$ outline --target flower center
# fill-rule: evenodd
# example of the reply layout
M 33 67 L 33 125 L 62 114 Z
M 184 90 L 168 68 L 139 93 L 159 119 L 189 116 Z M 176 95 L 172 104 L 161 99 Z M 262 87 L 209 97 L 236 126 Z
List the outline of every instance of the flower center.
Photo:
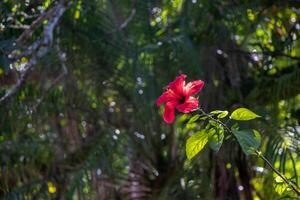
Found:
M 181 96 L 179 102 L 181 104 L 185 102 L 186 97 L 185 96 Z

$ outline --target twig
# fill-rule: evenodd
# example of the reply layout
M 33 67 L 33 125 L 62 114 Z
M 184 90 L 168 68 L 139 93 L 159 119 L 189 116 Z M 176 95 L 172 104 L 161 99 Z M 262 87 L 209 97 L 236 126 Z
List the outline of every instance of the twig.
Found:
M 129 23 L 133 18 L 136 12 L 136 10 L 137 9 L 133 8 L 128 18 L 119 26 L 118 30 L 124 29 Z
M 25 66 L 21 73 L 20 77 L 17 82 L 5 95 L 0 98 L 0 104 L 4 103 L 5 101 L 17 93 L 24 83 L 27 76 L 31 70 L 36 64 L 38 60 L 42 57 L 48 52 L 53 40 L 53 31 L 59 20 L 65 11 L 67 7 L 65 4 L 65 1 L 62 1 L 54 7 L 49 11 L 46 13 L 51 13 L 52 18 L 50 18 L 48 23 L 44 28 L 44 37 L 39 40 L 35 42 L 30 46 L 26 49 L 29 51 L 25 54 L 28 55 L 32 55 L 31 59 L 29 61 Z M 20 42 L 26 38 L 31 34 L 32 34 L 32 30 L 28 29 L 19 37 L 18 41 Z M 45 14 L 38 18 L 40 19 L 39 20 L 34 22 L 30 27 L 34 29 L 36 28 L 37 24 L 39 24 L 40 20 L 44 19 L 45 18 Z M 49 17 L 51 16 L 46 15 Z
M 15 25 L 10 25 L 7 27 L 14 29 L 22 29 L 26 30 L 30 28 L 31 27 L 27 25 L 17 24 L 13 24 Z
M 119 24 L 118 27 L 108 32 L 107 33 L 107 34 L 111 34 L 115 32 L 119 31 L 127 27 L 129 23 L 133 18 L 136 13 L 136 6 L 137 0 L 133 0 L 135 1 L 132 1 L 132 8 L 129 16 L 121 23 L 120 22 L 120 26 Z
M 273 166 L 267 158 L 262 155 L 262 153 L 256 150 L 255 152 L 258 157 L 262 158 L 267 165 L 279 176 L 280 176 L 287 185 L 299 196 L 300 196 L 300 192 L 298 188 L 297 190 L 297 187 L 282 174 L 275 168 Z M 223 122 L 218 119 L 213 118 L 212 116 L 206 113 L 203 109 L 199 108 L 197 109 L 204 115 L 208 117 L 208 118 L 221 125 L 225 128 L 228 133 L 233 134 L 231 130 L 227 127 L 227 125 L 223 123 Z
M 231 133 L 231 131 L 227 126 L 226 124 L 225 124 L 221 121 L 212 117 L 212 116 L 206 113 L 203 109 L 199 108 L 198 110 L 204 115 L 206 116 L 213 121 L 223 126 L 227 131 L 227 132 Z
M 23 84 L 31 68 L 35 65 L 37 61 L 36 57 L 34 57 L 27 63 L 24 70 L 21 74 L 20 77 L 17 82 L 5 95 L 0 98 L 0 104 L 5 102 L 7 99 L 15 94 L 16 94 Z
M 262 153 L 256 150 L 255 152 L 259 158 L 260 157 L 263 161 L 264 159 L 264 161 L 276 174 L 281 177 L 284 182 L 289 185 L 290 188 L 299 196 L 300 196 L 300 191 L 295 187 L 293 183 L 292 183 L 282 174 L 275 168 L 273 166 L 266 157 L 265 157 L 261 154 Z
M 30 38 L 36 29 L 41 25 L 44 20 L 48 19 L 53 16 L 56 12 L 57 9 L 56 8 L 61 5 L 61 7 L 64 3 L 64 1 L 61 1 L 59 4 L 54 7 L 49 9 L 44 12 L 35 20 L 33 22 L 27 30 L 25 31 L 18 37 L 17 42 L 17 43 L 21 43 L 25 42 L 28 38 Z

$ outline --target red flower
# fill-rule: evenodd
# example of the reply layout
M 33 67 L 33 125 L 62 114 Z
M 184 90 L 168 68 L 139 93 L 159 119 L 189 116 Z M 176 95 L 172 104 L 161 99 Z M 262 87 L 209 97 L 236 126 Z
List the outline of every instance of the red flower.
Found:
M 201 91 L 204 85 L 204 83 L 202 80 L 198 80 L 190 82 L 186 84 L 185 85 L 185 81 L 186 75 L 182 74 L 180 76 L 176 77 L 176 79 L 168 85 L 165 92 L 158 98 L 156 102 L 157 106 L 159 106 L 164 103 L 165 103 L 165 107 L 163 117 L 165 122 L 167 123 L 171 123 L 174 121 L 175 115 L 175 109 L 176 109 L 180 112 L 184 113 L 188 113 L 198 108 L 198 106 L 199 102 L 197 98 L 190 96 L 196 94 Z

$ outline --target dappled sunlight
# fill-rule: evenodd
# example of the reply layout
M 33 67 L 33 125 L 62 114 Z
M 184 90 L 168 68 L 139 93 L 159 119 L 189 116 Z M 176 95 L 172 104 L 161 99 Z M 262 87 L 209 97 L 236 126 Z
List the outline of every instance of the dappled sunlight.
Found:
M 300 8 L 298 1 L 253 1 L 169 0 L 156 1 L 120 0 L 1 0 L 0 6 L 0 199 L 69 199 L 80 200 L 129 199 L 138 200 L 151 199 L 172 200 L 183 199 L 249 200 L 298 199 L 300 194 Z

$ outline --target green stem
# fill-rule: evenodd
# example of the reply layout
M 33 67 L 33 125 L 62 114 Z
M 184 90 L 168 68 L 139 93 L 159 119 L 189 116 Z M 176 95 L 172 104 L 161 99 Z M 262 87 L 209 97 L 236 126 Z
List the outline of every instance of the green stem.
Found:
M 264 159 L 264 161 L 276 174 L 281 177 L 284 182 L 299 196 L 300 196 L 300 193 L 299 188 L 298 190 L 292 182 L 291 182 L 282 174 L 272 165 L 268 159 L 261 154 L 262 153 L 256 150 L 255 152 L 259 158 L 260 157 L 263 161 Z
M 280 176 L 285 183 L 299 196 L 300 196 L 300 192 L 298 188 L 291 182 L 282 174 L 272 165 L 268 159 L 261 154 L 262 153 L 256 150 L 255 152 L 257 156 L 261 158 L 278 176 Z M 228 133 L 233 134 L 231 130 L 228 127 L 228 126 L 218 119 L 216 119 L 210 115 L 205 112 L 205 111 L 200 108 L 198 110 L 204 115 L 208 117 L 211 120 L 219 124 L 224 127 L 224 128 Z
M 227 132 L 231 133 L 231 131 L 223 122 L 218 119 L 213 118 L 212 116 L 208 114 L 203 110 L 201 108 L 197 109 L 204 115 L 206 116 L 213 121 L 223 126 L 227 131 Z

